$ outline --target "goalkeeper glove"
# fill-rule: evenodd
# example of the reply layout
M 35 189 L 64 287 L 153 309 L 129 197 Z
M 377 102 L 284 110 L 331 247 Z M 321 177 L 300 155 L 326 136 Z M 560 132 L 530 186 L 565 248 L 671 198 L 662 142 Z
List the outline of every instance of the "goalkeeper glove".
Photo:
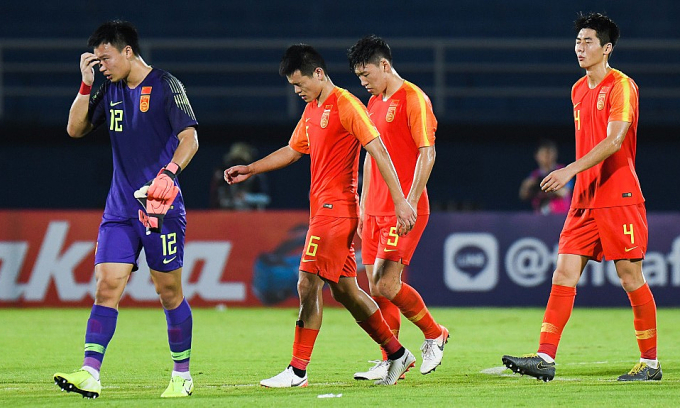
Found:
M 139 210 L 138 215 L 139 221 L 147 228 L 147 234 L 150 232 L 160 233 L 162 228 L 163 219 L 167 212 L 171 207 L 179 191 L 176 185 L 174 185 L 174 178 L 176 174 L 166 168 L 176 169 L 179 174 L 179 166 L 171 162 L 167 167 L 162 169 L 154 180 L 148 182 L 134 193 L 134 197 L 138 200 L 146 212 Z M 155 186 L 167 185 L 169 180 L 169 193 L 163 198 L 151 197 L 151 191 Z M 162 191 L 162 189 L 157 189 L 157 191 Z
M 164 215 L 147 215 L 143 210 L 138 210 L 139 221 L 146 227 L 148 236 L 150 232 L 160 233 L 161 232 Z
M 175 185 L 174 181 L 179 173 L 181 172 L 181 168 L 176 163 L 171 162 L 159 171 L 156 177 L 152 182 L 148 189 L 147 195 L 148 199 L 152 199 L 164 202 L 172 203 L 177 195 L 179 191 L 178 187 Z
M 138 210 L 138 218 L 147 231 L 147 235 L 151 232 L 161 233 L 162 222 L 164 215 L 149 216 L 145 211 L 147 211 L 147 204 L 149 201 L 147 195 L 149 187 L 153 181 L 149 181 L 143 186 L 141 188 L 134 192 L 134 196 L 145 210 Z

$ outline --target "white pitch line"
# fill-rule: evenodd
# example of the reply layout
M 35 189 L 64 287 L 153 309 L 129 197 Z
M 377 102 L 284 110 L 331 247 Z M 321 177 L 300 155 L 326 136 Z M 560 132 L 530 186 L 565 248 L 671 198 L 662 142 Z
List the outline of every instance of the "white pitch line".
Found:
M 480 373 L 484 374 L 495 375 L 503 375 L 505 370 L 509 370 L 505 366 L 502 366 L 498 367 L 493 367 L 481 370 Z
M 253 384 L 234 384 L 212 385 L 205 385 L 201 384 L 200 388 L 210 389 L 227 388 L 253 388 L 260 387 L 260 383 L 255 383 Z M 308 385 L 311 386 L 344 386 L 348 385 L 348 382 L 315 382 Z M 102 389 L 108 390 L 119 389 L 123 389 L 128 387 L 122 386 L 113 385 L 109 386 L 102 387 Z M 158 388 L 158 386 L 152 385 L 136 385 L 135 388 L 142 389 L 151 389 Z M 23 388 L 17 387 L 6 387 L 4 388 L 0 388 L 1 391 L 13 391 L 20 390 Z
M 201 388 L 243 388 L 260 387 L 259 383 L 254 384 L 234 384 L 212 385 L 202 385 Z M 347 385 L 347 382 L 314 382 L 309 384 L 309 386 L 338 386 Z M 267 387 L 262 387 L 265 388 Z
M 502 377 L 516 377 L 518 374 L 510 372 L 506 373 L 507 367 L 503 366 L 498 367 L 493 367 L 481 370 L 480 373 L 484 374 L 501 376 Z M 567 377 L 557 377 L 552 381 L 556 380 L 561 381 L 580 381 L 583 380 L 579 378 Z M 527 378 L 534 379 L 531 376 L 527 376 Z

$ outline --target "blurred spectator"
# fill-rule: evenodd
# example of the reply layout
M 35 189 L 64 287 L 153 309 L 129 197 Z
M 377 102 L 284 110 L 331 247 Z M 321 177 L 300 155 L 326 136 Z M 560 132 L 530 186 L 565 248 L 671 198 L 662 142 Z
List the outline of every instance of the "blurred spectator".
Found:
M 234 165 L 249 164 L 254 160 L 256 153 L 256 149 L 248 143 L 242 142 L 238 142 L 233 144 L 229 152 L 223 156 L 223 160 L 221 165 L 215 169 L 211 183 L 210 207 L 236 210 L 263 209 L 269 204 L 271 200 L 269 194 L 265 175 L 261 174 L 255 175 L 244 182 L 232 185 L 227 184 L 224 180 L 224 170 Z
M 519 194 L 520 199 L 526 201 L 530 201 L 535 212 L 543 214 L 567 213 L 570 206 L 574 181 L 573 179 L 563 188 L 556 192 L 546 193 L 541 190 L 540 184 L 544 177 L 554 170 L 565 167 L 557 163 L 558 151 L 557 146 L 552 140 L 542 140 L 539 144 L 535 152 L 534 157 L 539 167 L 531 172 L 529 176 L 523 181 L 520 187 Z

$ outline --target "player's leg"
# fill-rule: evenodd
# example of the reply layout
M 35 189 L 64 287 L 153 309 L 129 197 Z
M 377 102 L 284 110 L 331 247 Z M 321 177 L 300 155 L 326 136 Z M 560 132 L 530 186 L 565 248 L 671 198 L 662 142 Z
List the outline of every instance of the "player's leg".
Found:
M 615 263 L 617 272 L 623 287 L 627 293 L 633 310 L 635 332 L 641 355 L 639 363 L 635 365 L 631 371 L 619 377 L 618 381 L 637 381 L 658 380 L 662 379 L 662 371 L 657 356 L 657 325 L 655 301 L 649 286 L 645 281 L 642 271 L 642 260 L 617 260 Z
M 377 289 L 376 283 L 374 282 L 373 265 L 364 265 L 369 283 L 369 288 L 372 299 L 376 302 L 385 321 L 396 338 L 398 339 L 401 321 L 401 313 L 398 307 L 385 297 L 380 295 Z M 367 372 L 356 372 L 353 379 L 362 380 L 378 380 L 385 377 L 389 364 L 387 353 L 381 345 L 380 350 L 382 355 L 382 359 L 369 361 L 372 365 Z M 362 248 L 362 259 L 364 259 L 365 252 Z M 404 375 L 400 378 L 403 379 Z
M 561 335 L 572 313 L 576 292 L 576 286 L 589 258 L 582 255 L 558 254 L 557 266 L 552 279 L 552 286 L 541 329 L 538 354 L 549 362 L 555 359 Z
M 287 368 L 276 376 L 261 381 L 260 386 L 275 388 L 305 387 L 309 384 L 306 369 L 310 361 L 316 339 L 318 335 L 322 322 L 323 301 L 322 292 L 324 281 L 315 274 L 303 271 L 299 271 L 298 292 L 300 300 L 300 307 L 298 319 L 296 322 L 292 358 Z
M 538 352 L 520 357 L 505 355 L 502 359 L 503 363 L 514 372 L 533 376 L 544 381 L 549 381 L 553 379 L 555 374 L 555 365 L 554 361 L 562 332 L 568 321 L 572 312 L 576 293 L 576 286 L 583 270 L 587 264 L 588 258 L 584 256 L 567 254 L 558 254 L 557 269 L 553 273 L 552 287 L 541 327 Z
M 421 374 L 427 374 L 433 371 L 440 365 L 443 358 L 444 347 L 448 340 L 449 334 L 447 329 L 436 322 L 425 304 L 420 294 L 412 287 L 401 280 L 404 264 L 396 261 L 377 258 L 375 265 L 375 273 L 380 293 L 398 307 L 401 313 L 421 330 L 425 338 L 424 342 L 421 348 L 422 354 L 422 363 L 420 368 Z
M 367 277 L 369 284 L 369 291 L 371 296 L 378 306 L 385 320 L 393 334 L 398 338 L 401 324 L 401 312 L 397 306 L 386 297 L 382 296 L 378 288 L 377 276 L 374 271 L 375 268 L 373 264 L 367 265 L 365 267 Z M 383 354 L 383 359 L 387 358 L 384 349 L 380 348 Z M 364 253 L 362 248 L 362 259 Z
M 323 308 L 323 304 L 322 291 L 324 282 L 317 275 L 300 270 L 298 282 L 298 292 L 300 299 L 300 308 L 298 318 L 296 322 L 293 349 L 293 354 L 289 366 L 292 367 L 294 373 L 300 378 L 307 378 L 306 369 L 310 361 L 316 339 L 322 324 Z
M 366 216 L 364 222 L 362 233 L 362 248 L 361 255 L 364 265 L 369 285 L 369 293 L 380 309 L 382 315 L 395 337 L 398 339 L 401 322 L 401 313 L 398 307 L 385 297 L 380 295 L 375 280 L 373 263 L 375 262 L 380 236 L 380 231 L 375 216 Z M 368 371 L 355 373 L 354 378 L 360 380 L 377 380 L 385 377 L 389 363 L 387 360 L 387 354 L 383 347 L 379 347 L 382 355 L 382 360 L 369 361 L 374 364 Z
M 378 248 L 378 254 L 374 264 L 374 277 L 378 291 L 392 303 L 398 307 L 401 313 L 418 327 L 423 333 L 425 340 L 421 348 L 423 358 L 420 370 L 422 374 L 427 374 L 435 370 L 437 366 L 441 364 L 444 348 L 449 336 L 448 330 L 435 321 L 417 290 L 401 280 L 404 268 L 410 261 L 429 219 L 429 215 L 420 215 L 412 231 L 405 236 L 400 237 L 396 232 L 396 217 L 378 217 L 377 222 L 380 229 L 380 238 Z
M 338 238 L 333 232 L 341 222 L 336 217 L 316 216 L 311 219 L 306 238 L 305 247 L 301 259 L 299 276 L 297 288 L 300 301 L 300 309 L 298 319 L 296 323 L 292 357 L 289 365 L 284 371 L 273 377 L 260 381 L 261 386 L 276 388 L 303 387 L 308 386 L 308 379 L 306 369 L 310 361 L 315 341 L 321 326 L 323 305 L 322 292 L 324 282 L 318 275 L 319 271 L 328 269 L 326 263 L 333 260 L 334 251 L 336 247 L 341 249 L 349 245 Z
M 147 235 L 145 230 L 141 224 L 137 223 L 138 232 L 141 236 L 152 280 L 164 310 L 167 326 L 168 341 L 173 367 L 169 384 L 160 397 L 184 397 L 189 396 L 193 393 L 194 385 L 190 370 L 190 363 L 193 328 L 193 318 L 191 308 L 183 294 L 182 281 L 182 273 L 185 237 L 186 221 L 183 216 L 164 219 L 161 233 L 152 233 Z
M 445 329 L 436 323 L 420 295 L 413 287 L 402 281 L 402 275 L 404 268 L 410 261 L 429 219 L 428 215 L 420 215 L 412 231 L 405 236 L 400 237 L 396 232 L 396 217 L 377 217 L 377 223 L 379 227 L 379 242 L 373 270 L 373 278 L 377 290 L 380 294 L 398 307 L 401 313 L 415 324 L 423 332 L 425 339 L 435 339 L 442 336 Z
M 635 331 L 641 355 L 639 363 L 635 365 L 630 372 L 619 377 L 619 381 L 637 381 L 660 380 L 662 376 L 661 368 L 657 359 L 657 338 L 656 307 L 652 293 L 645 280 L 642 269 L 642 261 L 646 252 L 648 240 L 648 228 L 644 203 L 636 205 L 597 209 L 595 215 L 601 227 L 602 233 L 603 250 L 606 258 L 614 260 L 616 268 L 622 287 L 627 293 L 633 310 Z
M 54 377 L 55 381 L 63 390 L 76 392 L 88 398 L 97 398 L 101 392 L 100 377 L 100 370 L 106 349 L 115 332 L 118 313 L 117 307 L 133 265 L 125 264 L 108 263 L 95 265 L 96 286 L 95 301 L 88 320 L 85 337 L 85 351 L 82 369 L 74 373 L 56 373 Z
M 356 259 L 352 242 L 357 228 L 358 220 L 354 218 L 319 217 L 318 222 L 310 223 L 310 231 L 314 231 L 313 236 L 318 237 L 314 250 L 307 249 L 303 261 L 313 259 L 315 262 L 301 262 L 301 269 L 309 268 L 309 264 L 313 264 L 321 278 L 328 282 L 333 297 L 347 308 L 358 323 L 378 344 L 385 348 L 388 354 L 389 366 L 385 378 L 378 382 L 384 384 L 394 384 L 415 359 L 409 351 L 403 348 L 392 332 L 382 316 L 377 305 L 368 294 L 359 288 L 356 280 L 357 272 Z
M 101 394 L 100 371 L 106 349 L 116 329 L 119 302 L 131 272 L 135 268 L 140 246 L 140 242 L 129 220 L 110 220 L 105 217 L 101 223 L 97 240 L 97 249 L 95 253 L 95 276 L 96 282 L 95 299 L 86 328 L 85 341 L 85 350 L 82 368 L 74 373 L 54 373 L 54 379 L 63 391 L 76 392 L 88 398 L 96 398 Z
M 364 264 L 369 285 L 369 291 L 374 300 L 378 305 L 385 320 L 396 337 L 398 338 L 401 322 L 401 313 L 398 307 L 388 299 L 380 294 L 378 287 L 377 275 L 374 272 L 374 265 L 380 248 L 381 234 L 380 226 L 378 222 L 379 217 L 371 216 L 366 216 L 362 232 L 362 260 Z M 381 348 L 384 360 L 387 357 Z
M 190 363 L 193 328 L 193 318 L 190 306 L 184 297 L 181 281 L 182 268 L 167 272 L 162 272 L 151 269 L 151 275 L 166 317 L 168 340 L 173 366 L 170 383 L 160 397 L 184 397 L 192 394 L 194 387 L 193 381 L 190 371 Z
M 358 285 L 355 276 L 343 276 L 336 282 L 328 281 L 334 299 L 341 303 L 352 315 L 360 326 L 376 343 L 384 348 L 388 355 L 389 366 L 386 375 L 383 379 L 376 382 L 376 384 L 387 385 L 393 385 L 406 370 L 416 361 L 412 353 L 403 347 L 392 333 L 389 327 L 383 318 L 377 305 Z
M 538 353 L 517 357 L 506 355 L 502 358 L 503 363 L 514 372 L 530 375 L 548 382 L 553 379 L 555 374 L 554 360 L 562 332 L 571 315 L 576 293 L 576 285 L 589 259 L 602 260 L 603 252 L 599 229 L 592 210 L 588 209 L 570 209 L 559 239 L 557 266 L 552 279 L 552 286 L 541 329 Z

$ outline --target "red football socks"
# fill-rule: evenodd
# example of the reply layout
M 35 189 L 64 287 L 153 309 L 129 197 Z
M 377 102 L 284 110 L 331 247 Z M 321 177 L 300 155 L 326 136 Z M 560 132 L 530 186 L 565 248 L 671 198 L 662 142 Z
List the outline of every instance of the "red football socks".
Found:
M 636 337 L 641 354 L 641 358 L 652 360 L 657 360 L 657 336 L 656 307 L 653 295 L 647 283 L 641 287 L 628 293 L 634 316 L 634 325 Z
M 391 301 L 398 307 L 405 317 L 406 317 L 421 329 L 426 339 L 435 339 L 442 334 L 441 328 L 434 320 L 426 306 L 422 298 L 417 291 L 406 283 L 402 283 L 402 288 Z
M 562 332 L 568 321 L 572 312 L 577 288 L 558 285 L 552 285 L 550 296 L 547 305 L 541 329 L 538 352 L 547 354 L 554 359 L 561 336 Z
M 363 322 L 357 322 L 360 327 L 369 334 L 369 336 L 385 350 L 388 355 L 392 355 L 401 349 L 401 345 L 397 339 L 392 333 L 389 327 L 385 321 L 379 309 Z
M 401 313 L 398 307 L 395 305 L 388 299 L 382 296 L 374 296 L 373 298 L 379 307 L 383 317 L 385 321 L 396 338 L 398 339 L 401 321 Z M 387 360 L 387 354 L 381 346 L 381 351 L 383 356 L 383 360 Z
M 295 334 L 293 346 L 293 355 L 290 364 L 293 367 L 301 370 L 305 370 L 310 361 L 315 341 L 320 330 L 308 329 L 296 325 L 295 330 Z

